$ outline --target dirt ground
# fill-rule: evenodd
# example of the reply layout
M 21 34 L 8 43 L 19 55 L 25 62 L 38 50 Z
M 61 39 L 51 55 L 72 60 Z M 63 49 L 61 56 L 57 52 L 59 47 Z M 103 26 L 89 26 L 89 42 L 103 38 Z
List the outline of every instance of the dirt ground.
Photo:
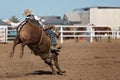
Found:
M 61 45 L 63 45 L 63 49 L 62 47 L 59 57 L 59 64 L 62 70 L 64 70 L 67 72 L 63 75 L 52 75 L 51 70 L 48 65 L 46 65 L 40 57 L 33 54 L 31 54 L 31 52 L 27 47 L 26 45 L 25 49 L 25 53 L 22 59 L 19 58 L 20 46 L 19 44 L 16 48 L 15 54 L 13 58 L 9 58 L 9 54 L 12 46 L 12 43 L 6 44 L 0 44 L 0 80 L 120 80 L 120 40 L 111 40 L 113 41 L 109 43 L 106 41 L 89 43 L 85 41 L 80 41 L 79 43 L 75 43 L 74 40 L 67 40 Z

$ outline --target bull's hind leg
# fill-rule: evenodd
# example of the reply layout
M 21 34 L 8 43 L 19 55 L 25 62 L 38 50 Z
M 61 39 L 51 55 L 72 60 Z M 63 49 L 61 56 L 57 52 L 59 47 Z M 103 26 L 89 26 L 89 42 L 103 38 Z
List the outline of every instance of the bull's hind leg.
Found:
M 16 45 L 20 43 L 19 38 L 17 35 L 13 43 L 12 49 L 9 56 L 10 58 L 14 56 L 14 53 Z
M 61 75 L 66 72 L 64 71 L 62 71 L 59 66 L 58 61 L 58 53 L 51 53 L 54 55 L 51 56 L 54 61 L 54 64 L 58 70 L 59 74 Z
M 44 59 L 45 63 L 49 65 L 52 70 L 52 74 L 54 75 L 58 74 L 57 73 L 53 67 L 52 60 L 50 59 L 45 59 L 45 61 Z

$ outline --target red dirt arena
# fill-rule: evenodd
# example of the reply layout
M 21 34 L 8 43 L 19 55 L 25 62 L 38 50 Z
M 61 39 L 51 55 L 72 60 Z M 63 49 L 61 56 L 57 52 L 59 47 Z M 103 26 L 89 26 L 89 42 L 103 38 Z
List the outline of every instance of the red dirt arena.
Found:
M 22 59 L 19 58 L 20 46 L 20 45 L 17 46 L 15 52 L 15 54 L 13 58 L 9 58 L 9 54 L 12 46 L 12 43 L 5 44 L 0 44 L 0 80 L 120 80 L 120 41 L 119 39 L 115 40 L 114 38 L 109 44 L 106 40 L 99 42 L 97 42 L 89 43 L 85 41 L 79 41 L 79 43 L 75 43 L 75 41 L 73 40 L 65 40 L 63 44 L 62 43 L 63 47 L 61 50 L 59 57 L 59 64 L 62 70 L 64 70 L 67 72 L 63 75 L 52 75 L 51 69 L 47 66 L 39 56 L 35 56 L 34 54 L 31 54 L 31 52 L 27 47 L 26 45 L 25 49 L 24 54 Z

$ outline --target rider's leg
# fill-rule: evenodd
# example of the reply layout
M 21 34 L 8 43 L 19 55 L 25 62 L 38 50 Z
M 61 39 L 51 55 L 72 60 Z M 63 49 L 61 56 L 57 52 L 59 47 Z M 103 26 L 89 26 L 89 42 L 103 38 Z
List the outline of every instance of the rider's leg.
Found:
M 51 30 L 46 30 L 46 32 L 45 30 L 46 34 L 50 36 L 51 42 L 52 45 L 55 46 L 57 45 L 56 38 L 56 37 L 55 33 Z
M 49 34 L 51 41 L 51 46 L 52 44 L 51 49 L 53 49 L 57 50 L 62 48 L 62 46 L 57 44 L 56 38 L 56 34 L 51 30 L 47 30 L 45 31 L 48 36 Z

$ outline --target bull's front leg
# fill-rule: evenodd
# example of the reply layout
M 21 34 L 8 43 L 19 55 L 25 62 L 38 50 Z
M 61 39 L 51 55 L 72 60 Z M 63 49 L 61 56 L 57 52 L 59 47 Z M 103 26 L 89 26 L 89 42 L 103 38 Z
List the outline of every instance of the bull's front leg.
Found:
M 22 58 L 24 53 L 24 47 L 26 44 L 25 43 L 21 43 L 21 48 L 20 52 L 21 50 L 20 54 L 20 58 Z
M 9 56 L 11 59 L 14 55 L 16 45 L 20 43 L 19 38 L 17 35 L 13 43 L 12 49 Z
M 14 55 L 15 47 L 16 46 L 14 42 L 12 48 L 12 49 L 9 56 L 11 59 Z

